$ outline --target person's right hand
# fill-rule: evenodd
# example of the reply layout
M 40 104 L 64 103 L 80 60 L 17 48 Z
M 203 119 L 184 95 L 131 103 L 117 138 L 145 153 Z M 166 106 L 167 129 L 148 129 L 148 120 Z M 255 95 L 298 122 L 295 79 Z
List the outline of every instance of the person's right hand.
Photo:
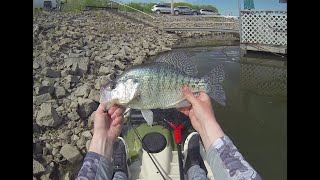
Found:
M 193 95 L 188 87 L 184 87 L 182 90 L 183 93 L 186 98 L 192 105 L 191 107 L 184 107 L 179 109 L 179 111 L 183 113 L 188 116 L 189 116 L 191 122 L 194 128 L 197 132 L 202 132 L 203 127 L 205 126 L 208 121 L 215 121 L 215 119 L 210 97 L 205 93 L 204 92 L 200 92 L 200 96 L 196 97 Z
M 191 107 L 186 107 L 178 109 L 181 112 L 188 116 L 189 116 L 191 123 L 195 130 L 199 133 L 204 144 L 206 149 L 217 139 L 223 136 L 224 136 L 224 134 L 221 128 L 217 122 L 214 113 L 212 106 L 210 97 L 205 93 L 201 91 L 199 96 L 195 97 L 188 87 L 184 86 L 186 87 L 183 87 L 182 91 L 187 100 L 191 103 Z

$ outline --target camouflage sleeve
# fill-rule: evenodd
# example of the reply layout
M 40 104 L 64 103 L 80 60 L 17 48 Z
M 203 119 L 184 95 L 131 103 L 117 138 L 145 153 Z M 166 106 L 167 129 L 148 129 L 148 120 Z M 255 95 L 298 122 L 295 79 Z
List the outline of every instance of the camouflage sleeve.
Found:
M 76 180 L 96 180 L 100 179 L 107 180 L 112 180 L 113 166 L 112 162 L 103 156 L 99 154 L 92 152 L 88 152 L 85 158 L 82 166 L 78 174 L 78 178 L 77 176 Z
M 258 173 L 253 169 L 240 153 L 229 138 L 228 136 L 223 136 L 217 140 L 212 144 L 210 146 L 207 152 L 207 156 L 208 162 L 212 170 L 215 180 L 260 180 L 262 179 Z

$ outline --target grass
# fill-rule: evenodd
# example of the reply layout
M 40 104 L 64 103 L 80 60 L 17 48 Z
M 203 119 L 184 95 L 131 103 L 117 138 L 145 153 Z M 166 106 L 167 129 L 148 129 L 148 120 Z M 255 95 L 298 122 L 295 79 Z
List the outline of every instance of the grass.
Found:
M 42 12 L 42 8 L 34 8 L 33 11 L 33 16 L 35 16 L 41 13 Z
M 107 3 L 111 1 L 109 0 L 68 0 L 63 6 L 63 11 L 66 12 L 78 12 L 83 10 L 84 8 L 85 10 L 85 6 L 106 6 Z

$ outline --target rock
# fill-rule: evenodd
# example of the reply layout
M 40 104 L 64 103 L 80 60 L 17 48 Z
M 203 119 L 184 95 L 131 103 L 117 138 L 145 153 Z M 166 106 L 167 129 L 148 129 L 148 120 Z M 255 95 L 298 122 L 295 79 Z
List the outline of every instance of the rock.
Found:
M 48 49 L 50 45 L 51 44 L 47 41 L 43 41 L 41 44 L 42 48 L 44 49 Z
M 50 56 L 46 56 L 46 61 L 50 63 L 52 63 L 54 61 Z
M 33 154 L 37 155 L 35 156 L 42 155 L 43 151 L 43 148 L 40 143 L 37 143 L 33 144 Z
M 101 50 L 106 50 L 111 46 L 107 43 L 104 43 L 101 48 Z
M 110 61 L 114 59 L 114 56 L 113 55 L 109 55 L 104 58 L 108 61 Z
M 81 134 L 82 137 L 86 139 L 91 139 L 92 137 L 92 135 L 90 131 L 83 131 Z
M 156 54 L 155 51 L 151 50 L 149 53 L 149 55 L 153 56 L 154 55 Z
M 100 56 L 97 56 L 93 59 L 96 61 L 100 63 L 104 63 L 105 61 L 105 59 Z
M 60 46 L 67 44 L 72 42 L 72 39 L 68 38 L 63 38 L 65 39 L 61 39 L 59 43 Z
M 37 180 L 37 178 L 33 177 L 33 180 Z
M 81 76 L 85 75 L 87 73 L 89 65 L 89 58 L 87 57 L 81 57 L 79 58 L 66 58 L 64 61 L 64 66 L 71 69 L 74 72 L 78 75 Z
M 66 96 L 66 92 L 64 88 L 59 86 L 55 88 L 55 96 L 58 98 L 62 98 Z
M 73 53 L 69 53 L 69 58 L 78 58 L 82 56 L 82 54 Z
M 75 128 L 76 124 L 74 121 L 70 121 L 68 124 L 68 128 L 71 129 Z M 79 118 L 80 118 L 80 117 L 79 116 Z
M 72 134 L 71 131 L 68 130 L 64 132 L 60 134 L 59 134 L 58 138 L 65 140 L 69 139 L 70 138 Z
M 92 112 L 96 110 L 98 106 L 93 100 L 89 99 L 82 99 L 79 103 L 78 114 L 80 115 L 81 119 L 85 119 L 90 116 Z
M 118 56 L 125 56 L 127 54 L 124 48 L 123 48 L 118 52 Z
M 71 174 L 72 173 L 68 172 L 64 174 L 61 180 L 72 180 L 71 175 Z
M 143 60 L 144 59 L 140 56 L 139 56 L 134 60 L 133 65 L 135 65 L 142 64 Z
M 94 111 L 90 116 L 88 120 L 88 126 L 89 128 L 93 128 L 93 127 L 94 123 L 93 125 L 94 121 L 95 113 L 97 111 Z
M 88 140 L 86 143 L 86 150 L 88 151 L 90 146 L 91 140 Z
M 50 180 L 53 178 L 50 178 L 51 173 L 53 172 L 54 166 L 48 165 L 47 165 L 45 169 L 45 171 L 41 177 L 39 178 L 42 180 Z
M 171 51 L 173 49 L 163 46 L 161 48 L 163 52 L 167 51 Z
M 85 52 L 85 56 L 88 57 L 90 57 L 93 53 L 94 52 L 89 50 Z
M 38 124 L 34 123 L 33 124 L 33 132 L 35 133 L 39 133 L 40 131 L 40 126 Z
M 63 146 L 60 151 L 60 154 L 65 158 L 71 163 L 74 164 L 81 161 L 83 157 L 82 156 L 79 151 L 76 147 L 70 144 L 67 144 Z
M 60 148 L 62 146 L 62 142 L 60 141 L 58 141 L 52 144 L 53 149 L 54 148 Z
M 100 90 L 101 84 L 101 79 L 99 78 L 100 79 L 96 79 L 94 83 L 94 85 L 95 89 Z
M 73 93 L 78 97 L 87 97 L 90 91 L 90 86 L 89 88 L 88 84 L 83 84 L 83 85 L 78 87 L 76 91 Z
M 88 97 L 88 98 L 93 100 L 99 102 L 100 98 L 100 92 L 94 89 L 91 89 L 90 93 Z
M 113 72 L 112 67 L 108 67 L 102 66 L 99 68 L 98 74 L 101 75 L 105 75 L 110 73 Z
M 52 151 L 52 155 L 54 156 L 60 151 L 56 148 L 53 148 Z
M 46 80 L 42 81 L 42 85 L 45 86 L 53 86 L 55 82 L 55 79 L 51 78 L 47 78 Z
M 149 49 L 151 50 L 155 50 L 157 46 L 153 44 L 152 43 Z
M 117 49 L 113 49 L 111 52 L 112 55 L 114 55 L 118 54 L 119 50 Z
M 78 64 L 77 60 L 79 59 L 75 58 L 67 58 L 65 59 L 64 60 L 64 67 L 68 69 L 74 74 L 76 74 L 78 70 Z
M 80 117 L 77 112 L 72 111 L 70 114 L 69 112 L 67 116 L 71 121 L 75 121 L 79 119 L 80 119 Z
M 34 96 L 33 101 L 34 104 L 38 106 L 39 105 L 47 101 L 52 99 L 51 95 L 48 93 L 46 93 L 38 96 Z
M 77 142 L 76 144 L 79 149 L 81 149 L 85 147 L 86 140 L 84 139 L 86 138 L 81 137 Z
M 131 48 L 127 46 L 124 46 L 124 48 L 126 55 L 129 55 L 131 51 Z
M 74 130 L 74 134 L 77 134 L 82 131 L 82 128 L 78 127 L 77 126 Z
M 54 90 L 54 87 L 52 86 L 41 86 L 38 91 L 38 93 L 39 95 L 46 94 L 46 93 L 53 94 Z
M 38 69 L 40 66 L 37 62 L 33 62 L 33 69 Z
M 80 105 L 76 102 L 71 102 L 69 107 L 71 111 L 72 110 L 73 112 L 73 110 L 77 110 L 78 109 L 78 105 Z
M 53 156 L 51 155 L 46 155 L 48 156 L 43 156 L 43 158 L 45 161 L 47 165 L 51 163 L 52 163 L 53 159 Z
M 115 65 L 117 65 L 121 70 L 125 69 L 125 65 L 124 64 L 123 65 L 121 61 L 117 60 L 115 61 Z
M 50 176 L 49 178 L 50 175 L 48 174 L 44 174 L 46 175 L 42 175 L 40 178 L 40 180 L 51 180 Z
M 70 74 L 70 70 L 65 69 L 61 71 L 61 77 L 65 77 L 69 75 Z
M 40 107 L 40 111 L 37 113 L 36 122 L 38 125 L 42 126 L 46 126 L 55 127 L 61 123 L 62 121 L 62 120 L 58 115 L 56 111 L 52 106 L 53 105 L 46 103 L 42 103 Z
M 86 75 L 88 70 L 89 64 L 89 58 L 87 57 L 81 57 L 83 58 L 79 58 L 78 64 L 79 70 L 77 73 L 78 74 L 81 76 L 85 75 L 85 73 Z
M 44 166 L 34 159 L 33 160 L 33 175 L 38 175 L 44 172 L 45 170 Z
M 72 141 L 76 141 L 80 139 L 77 135 L 72 135 L 71 139 Z
M 79 81 L 79 77 L 77 76 L 71 75 L 69 75 L 65 78 L 67 83 L 78 83 Z
M 64 109 L 64 107 L 62 106 L 58 106 L 60 107 L 56 108 L 56 111 L 59 112 L 63 111 Z
M 142 45 L 144 49 L 148 49 L 149 48 L 149 44 L 147 42 L 143 42 Z
M 60 77 L 60 72 L 58 71 L 53 70 L 47 67 L 45 67 L 41 72 L 42 74 L 48 77 L 50 77 L 55 78 Z
M 49 148 L 45 147 L 44 147 L 42 151 L 42 153 L 43 151 L 42 156 L 45 156 L 49 154 Z

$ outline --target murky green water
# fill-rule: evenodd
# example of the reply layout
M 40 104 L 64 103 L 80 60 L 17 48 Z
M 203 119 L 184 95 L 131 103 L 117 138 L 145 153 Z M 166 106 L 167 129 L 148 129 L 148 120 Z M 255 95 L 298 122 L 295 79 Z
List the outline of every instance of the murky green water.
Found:
M 282 61 L 272 61 L 272 59 L 263 59 L 259 57 L 243 59 L 240 60 L 239 53 L 239 46 L 230 46 L 226 47 L 211 47 L 189 48 L 183 49 L 192 59 L 198 65 L 199 75 L 203 75 L 212 69 L 212 67 L 218 64 L 224 64 L 226 76 L 224 84 L 224 88 L 226 92 L 227 102 L 225 108 L 216 104 L 214 109 L 218 120 L 226 134 L 231 138 L 242 154 L 247 160 L 260 174 L 265 179 L 269 179 L 278 180 L 287 179 L 287 139 L 287 70 Z

